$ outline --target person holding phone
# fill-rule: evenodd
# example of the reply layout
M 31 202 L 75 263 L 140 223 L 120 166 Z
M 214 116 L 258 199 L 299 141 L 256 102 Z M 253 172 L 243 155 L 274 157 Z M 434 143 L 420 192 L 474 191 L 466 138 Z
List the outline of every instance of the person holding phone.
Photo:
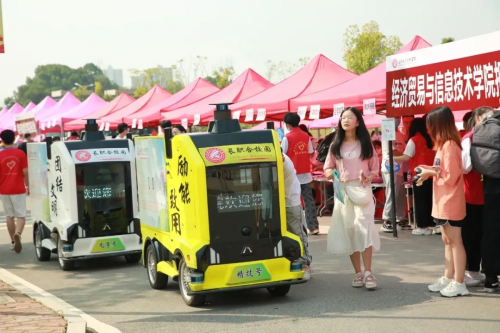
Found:
M 416 185 L 421 186 L 428 178 L 433 177 L 433 202 L 432 215 L 436 224 L 441 226 L 442 238 L 445 245 L 445 275 L 428 287 L 431 292 L 440 292 L 443 297 L 467 296 L 469 292 L 464 282 L 466 259 L 466 255 L 462 240 L 461 228 L 463 227 L 466 214 L 466 207 L 462 166 L 461 141 L 455 123 L 453 114 L 448 106 L 434 108 L 428 115 L 426 121 L 427 128 L 436 148 L 436 155 L 433 166 L 420 165 L 421 173 Z
M 325 177 L 332 180 L 335 176 L 336 191 L 334 209 L 332 215 L 332 222 L 327 241 L 327 249 L 329 253 L 338 254 L 348 253 L 355 271 L 352 287 L 359 288 L 365 286 L 369 291 L 377 288 L 377 281 L 372 272 L 372 251 L 380 249 L 380 238 L 374 223 L 375 206 L 370 185 L 373 177 L 377 177 L 379 170 L 379 161 L 360 111 L 352 107 L 344 110 L 341 114 L 337 134 L 331 145 L 324 165 Z M 365 272 L 361 271 L 361 258 L 362 256 Z

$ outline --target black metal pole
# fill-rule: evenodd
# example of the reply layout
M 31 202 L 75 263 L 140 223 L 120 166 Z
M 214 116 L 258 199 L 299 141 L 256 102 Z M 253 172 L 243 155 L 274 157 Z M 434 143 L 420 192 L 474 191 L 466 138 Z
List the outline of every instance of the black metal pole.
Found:
M 398 237 L 397 229 L 396 210 L 396 204 L 395 183 L 394 166 L 393 145 L 393 141 L 389 141 L 389 156 L 390 174 L 390 178 L 391 198 L 390 198 L 392 202 L 391 209 L 391 214 L 393 226 L 393 237 Z

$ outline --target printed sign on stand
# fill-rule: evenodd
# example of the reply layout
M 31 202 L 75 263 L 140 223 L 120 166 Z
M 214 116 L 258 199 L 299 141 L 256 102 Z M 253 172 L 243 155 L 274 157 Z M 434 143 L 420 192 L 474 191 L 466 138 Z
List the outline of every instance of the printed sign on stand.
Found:
M 99 131 L 104 131 L 105 127 L 105 122 L 101 122 L 99 129 Z
M 344 108 L 344 103 L 333 104 L 333 116 L 340 116 L 345 107 Z
M 396 138 L 395 119 L 393 118 L 385 118 L 387 119 L 382 119 L 381 127 L 382 133 L 382 141 L 394 141 Z
M 138 121 L 138 129 L 143 129 L 143 121 L 144 120 L 140 119 Z
M 108 131 L 110 130 L 110 124 L 108 121 L 105 125 L 105 129 L 103 130 Z
M 310 110 L 310 115 L 309 119 L 319 119 L 320 117 L 320 105 L 311 105 Z
M 257 114 L 256 121 L 264 121 L 266 117 L 266 109 L 264 108 L 259 108 Z
M 253 109 L 247 109 L 246 112 L 245 122 L 252 121 L 253 121 L 254 111 Z
M 376 103 L 375 98 L 371 98 L 373 99 L 369 99 L 363 100 L 363 115 L 372 115 L 376 114 Z
M 302 107 L 298 107 L 297 115 L 298 114 L 300 116 L 301 120 L 304 120 L 306 115 L 307 110 L 307 106 L 300 106 Z
M 137 126 L 137 119 L 133 119 L 132 122 L 132 129 L 135 129 Z
M 187 118 L 183 118 L 181 121 L 181 125 L 185 128 L 189 127 L 188 126 L 188 120 Z
M 26 114 L 21 114 L 15 115 L 15 130 L 17 131 L 18 135 L 37 133 L 37 130 L 35 118 L 33 113 L 24 113 Z

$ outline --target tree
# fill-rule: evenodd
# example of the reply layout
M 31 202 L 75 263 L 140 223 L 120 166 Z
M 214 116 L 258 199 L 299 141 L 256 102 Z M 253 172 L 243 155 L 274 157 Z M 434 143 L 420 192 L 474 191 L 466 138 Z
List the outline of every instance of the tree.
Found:
M 452 37 L 444 37 L 446 38 L 442 38 L 441 44 L 444 44 L 453 42 L 456 40 Z
M 148 89 L 144 86 L 139 86 L 135 91 L 133 95 L 136 99 L 141 97 L 147 93 L 148 91 Z
M 60 90 L 70 91 L 74 89 L 76 83 L 83 86 L 88 86 L 97 82 L 101 83 L 103 90 L 113 89 L 117 89 L 118 85 L 109 80 L 96 65 L 89 63 L 81 67 L 74 69 L 65 65 L 55 64 L 39 66 L 35 69 L 35 76 L 32 78 L 28 77 L 25 84 L 18 87 L 11 98 L 22 105 L 26 105 L 31 101 L 37 104 L 40 102 L 53 91 Z M 85 98 L 85 89 L 82 88 L 75 93 L 81 98 Z
M 346 61 L 347 69 L 357 74 L 361 74 L 375 67 L 385 61 L 386 57 L 393 54 L 403 46 L 398 36 L 386 36 L 379 31 L 379 26 L 375 21 L 371 21 L 362 26 L 361 31 L 357 25 L 348 26 L 344 35 L 344 61 Z
M 212 75 L 210 76 L 205 77 L 205 79 L 215 85 L 219 88 L 223 88 L 227 86 L 232 82 L 234 74 L 234 68 L 231 66 L 227 67 L 220 67 L 213 71 Z
M 267 68 L 265 76 L 268 81 L 273 82 L 273 77 L 277 77 L 277 81 L 281 81 L 285 79 L 298 70 L 303 67 L 309 62 L 310 58 L 308 57 L 303 57 L 298 59 L 298 63 L 292 63 L 281 61 L 276 63 L 270 60 L 267 60 L 266 65 Z
M 103 87 L 101 82 L 97 81 L 95 83 L 95 87 L 94 91 L 98 96 L 102 97 L 103 95 Z
M 11 97 L 6 97 L 4 101 L 5 107 L 9 109 L 14 105 L 16 101 Z

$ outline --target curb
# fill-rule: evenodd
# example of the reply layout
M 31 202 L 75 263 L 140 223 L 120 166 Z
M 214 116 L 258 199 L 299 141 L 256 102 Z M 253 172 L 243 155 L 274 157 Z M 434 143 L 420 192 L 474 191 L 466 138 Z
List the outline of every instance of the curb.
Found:
M 72 310 L 70 305 L 54 296 L 27 282 L 21 282 L 19 278 L 13 274 L 2 268 L 0 268 L 0 279 L 18 290 L 22 293 L 31 298 L 34 299 L 53 311 L 58 313 L 62 313 L 64 318 L 67 322 L 67 333 L 86 333 L 87 327 L 87 322 L 79 314 Z

